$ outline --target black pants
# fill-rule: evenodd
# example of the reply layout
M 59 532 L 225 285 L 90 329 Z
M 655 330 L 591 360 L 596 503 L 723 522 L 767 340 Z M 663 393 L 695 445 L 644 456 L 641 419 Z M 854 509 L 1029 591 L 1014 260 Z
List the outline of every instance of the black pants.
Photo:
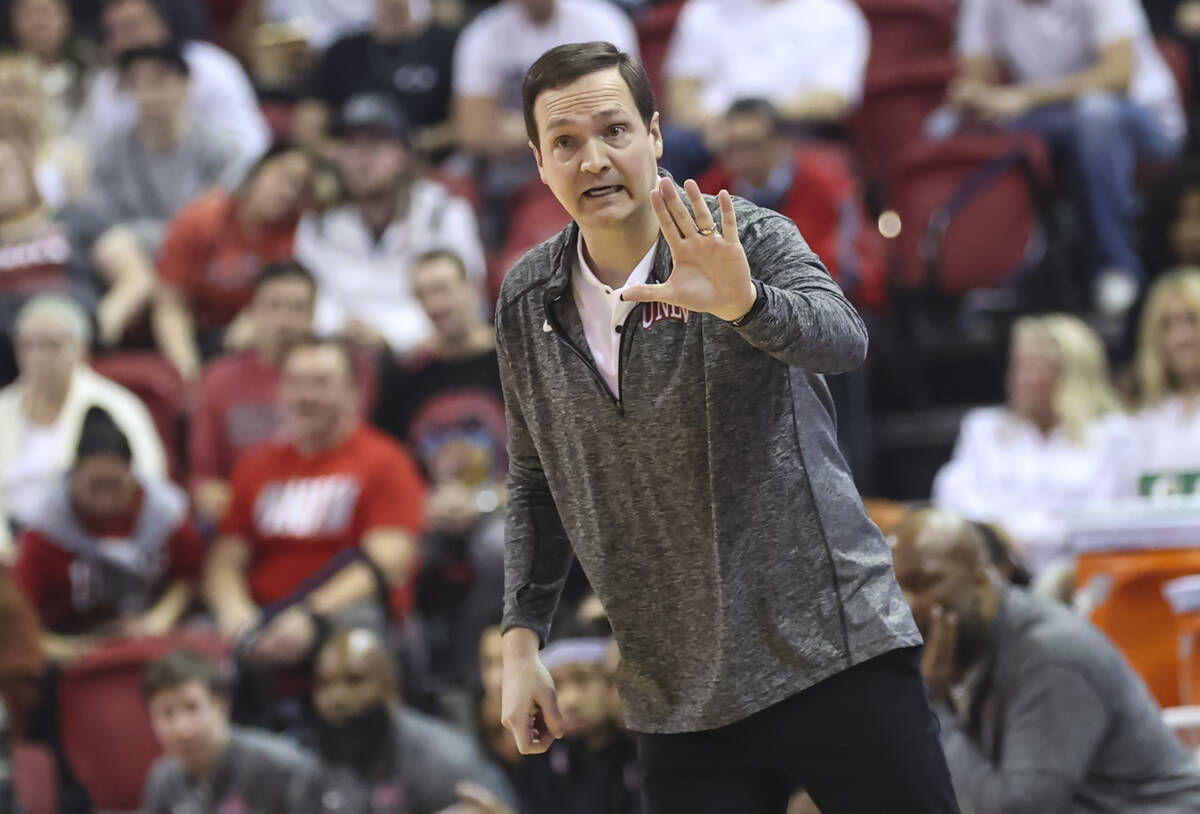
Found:
M 647 814 L 784 814 L 791 792 L 805 788 L 824 814 L 959 814 L 936 723 L 920 671 L 920 648 L 890 652 L 850 669 L 750 717 L 720 729 L 672 735 L 637 735 Z

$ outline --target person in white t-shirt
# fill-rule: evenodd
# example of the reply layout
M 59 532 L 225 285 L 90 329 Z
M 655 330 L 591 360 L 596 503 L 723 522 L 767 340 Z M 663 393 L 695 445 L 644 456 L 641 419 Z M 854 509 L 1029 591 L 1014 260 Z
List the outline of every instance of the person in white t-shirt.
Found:
M 1069 156 L 1079 177 L 1080 213 L 1090 224 L 1096 255 L 1093 259 L 1096 305 L 1106 313 L 1124 313 L 1132 303 L 1143 274 L 1133 238 L 1133 218 L 1137 206 L 1134 179 L 1139 158 L 1166 160 L 1181 151 L 1187 131 L 1174 79 L 1151 38 L 1144 11 L 1136 0 L 962 0 L 957 47 L 963 61 L 961 77 L 951 88 L 948 99 L 954 114 L 1043 135 L 1055 150 Z M 930 125 L 936 136 L 950 131 L 959 117 L 943 113 Z M 1013 84 L 1000 84 L 1002 69 L 1012 76 Z
M 1136 365 L 1141 407 L 1135 419 L 1137 446 L 1134 471 L 1128 484 L 1131 491 L 1155 494 L 1165 491 L 1200 491 L 1189 476 L 1200 472 L 1200 269 L 1182 269 L 1163 275 L 1151 289 L 1141 323 Z
M 668 109 L 673 122 L 701 132 L 710 131 L 733 102 L 746 98 L 767 99 L 789 120 L 836 121 L 859 103 L 870 44 L 870 31 L 864 15 L 851 0 L 689 0 L 683 9 L 674 32 L 665 65 Z
M 191 77 L 187 106 L 190 118 L 222 131 L 240 144 L 246 155 L 256 157 L 266 150 L 272 137 L 248 76 L 233 56 L 211 43 L 186 39 L 180 46 Z M 137 48 L 165 46 L 174 38 L 164 4 L 169 0 L 105 0 L 103 18 L 107 49 L 114 64 L 99 73 L 92 87 L 85 116 L 89 131 L 96 145 L 103 144 L 113 131 L 131 125 L 138 115 L 132 90 L 123 82 L 115 63 L 119 53 Z
M 1035 575 L 1066 553 L 1063 548 L 1070 514 L 1098 501 L 1122 495 L 1126 463 L 1133 454 L 1131 428 L 1110 385 L 1103 346 L 1093 330 L 1076 317 L 1059 314 L 1021 319 L 1015 324 L 1006 384 L 1007 406 L 971 410 L 964 418 L 953 457 L 939 472 L 933 486 L 933 502 L 938 506 L 963 513 L 973 520 L 995 524 L 1009 533 Z
M 346 333 L 355 341 L 388 346 L 395 354 L 406 354 L 431 337 L 432 326 L 413 291 L 410 270 L 417 257 L 436 248 L 452 251 L 461 257 L 470 279 L 481 286 L 486 266 L 474 213 L 468 201 L 452 196 L 444 186 L 416 176 L 411 151 L 411 126 L 396 101 L 389 95 L 366 93 L 350 98 L 340 114 L 338 160 L 350 202 L 322 213 L 310 212 L 303 217 L 296 232 L 294 254 L 311 271 L 318 284 L 314 328 L 319 334 Z

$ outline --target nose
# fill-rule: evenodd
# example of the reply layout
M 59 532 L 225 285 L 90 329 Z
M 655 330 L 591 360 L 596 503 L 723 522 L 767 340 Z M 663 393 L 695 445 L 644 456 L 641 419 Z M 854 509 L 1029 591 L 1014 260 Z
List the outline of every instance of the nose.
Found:
M 583 157 L 581 167 L 584 172 L 589 174 L 598 175 L 608 168 L 609 164 L 606 153 L 603 149 L 601 145 L 594 140 L 589 140 L 584 148 Z

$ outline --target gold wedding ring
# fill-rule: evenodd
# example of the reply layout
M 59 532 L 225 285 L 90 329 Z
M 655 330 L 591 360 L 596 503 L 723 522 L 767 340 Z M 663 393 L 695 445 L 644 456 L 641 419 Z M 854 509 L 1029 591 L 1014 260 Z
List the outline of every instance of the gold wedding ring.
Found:
M 706 236 L 714 234 L 715 227 L 709 227 L 707 228 L 698 228 L 698 234 Z

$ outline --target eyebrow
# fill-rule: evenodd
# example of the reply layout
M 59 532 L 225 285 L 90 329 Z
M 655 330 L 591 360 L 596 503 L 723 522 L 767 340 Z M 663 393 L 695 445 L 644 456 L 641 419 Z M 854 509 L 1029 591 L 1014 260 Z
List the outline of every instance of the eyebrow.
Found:
M 619 117 L 627 115 L 625 111 L 619 108 L 607 108 L 592 115 L 591 120 L 598 120 Z M 547 130 L 552 130 L 569 124 L 573 121 L 572 117 L 566 116 L 558 116 L 550 120 L 547 124 Z

